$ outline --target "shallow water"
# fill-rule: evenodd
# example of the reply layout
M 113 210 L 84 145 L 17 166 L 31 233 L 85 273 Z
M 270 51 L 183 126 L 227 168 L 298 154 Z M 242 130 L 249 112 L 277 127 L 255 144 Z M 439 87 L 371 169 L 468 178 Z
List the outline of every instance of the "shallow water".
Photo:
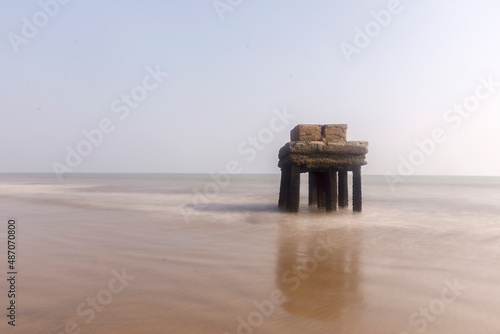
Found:
M 367 176 L 363 178 L 363 213 L 355 214 L 349 209 L 326 213 L 307 206 L 307 185 L 303 179 L 300 213 L 292 214 L 278 212 L 277 207 L 278 175 L 236 176 L 216 184 L 211 177 L 199 175 L 73 175 L 60 183 L 51 175 L 1 175 L 0 180 L 0 209 L 5 219 L 15 218 L 18 224 L 18 287 L 16 328 L 8 326 L 6 316 L 0 324 L 1 333 L 309 333 L 500 333 L 500 178 L 412 177 L 392 191 L 383 177 Z M 7 283 L 0 283 L 0 303 L 7 305 Z M 6 244 L 6 224 L 2 224 L 0 239 L 4 249 Z

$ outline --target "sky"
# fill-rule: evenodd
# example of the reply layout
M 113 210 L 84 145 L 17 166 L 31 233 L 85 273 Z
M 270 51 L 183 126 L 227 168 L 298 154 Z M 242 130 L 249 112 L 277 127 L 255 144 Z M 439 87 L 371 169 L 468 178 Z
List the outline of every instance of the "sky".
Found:
M 500 175 L 500 26 L 498 1 L 364 0 L 307 1 L 303 0 L 151 0 L 141 1 L 24 0 L 3 2 L 0 14 L 0 97 L 2 128 L 0 135 L 0 172 L 43 172 L 64 175 L 71 173 L 200 173 L 223 172 L 235 168 L 244 173 L 278 173 L 277 156 L 279 148 L 289 141 L 289 132 L 296 124 L 348 124 L 347 139 L 369 141 L 369 151 L 363 173 L 405 177 L 411 175 Z

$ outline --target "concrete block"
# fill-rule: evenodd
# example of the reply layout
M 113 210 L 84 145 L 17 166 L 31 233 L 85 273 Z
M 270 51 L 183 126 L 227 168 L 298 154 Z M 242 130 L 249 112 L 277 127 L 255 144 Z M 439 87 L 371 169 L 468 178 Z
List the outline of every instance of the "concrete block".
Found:
M 324 137 L 326 141 L 346 141 L 347 125 L 345 124 L 328 124 L 322 126 L 321 131 L 322 137 Z
M 291 141 L 322 141 L 322 126 L 320 125 L 304 124 L 300 124 L 293 128 L 290 133 L 290 137 Z

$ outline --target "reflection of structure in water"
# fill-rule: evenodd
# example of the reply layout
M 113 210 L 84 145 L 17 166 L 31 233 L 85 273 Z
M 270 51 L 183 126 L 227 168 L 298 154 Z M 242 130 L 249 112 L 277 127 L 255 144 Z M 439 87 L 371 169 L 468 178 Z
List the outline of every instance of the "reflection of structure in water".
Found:
M 360 278 L 358 264 L 360 242 L 359 231 L 355 230 L 338 229 L 326 231 L 291 231 L 282 226 L 281 232 L 276 273 L 276 280 L 277 286 L 288 299 L 281 306 L 288 312 L 316 320 L 327 321 L 335 320 L 343 314 L 356 306 L 362 299 L 358 286 Z

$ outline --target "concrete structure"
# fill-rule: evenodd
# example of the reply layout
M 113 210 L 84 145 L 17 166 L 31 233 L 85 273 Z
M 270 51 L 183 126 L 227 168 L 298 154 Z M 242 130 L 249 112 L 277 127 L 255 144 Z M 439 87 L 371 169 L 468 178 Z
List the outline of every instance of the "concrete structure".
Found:
M 347 174 L 350 170 L 353 174 L 353 187 L 352 193 L 353 211 L 360 212 L 362 208 L 361 173 L 361 166 L 366 165 L 365 156 L 368 151 L 368 142 L 362 141 L 346 141 L 347 124 L 315 125 L 305 125 L 301 124 L 291 130 L 291 141 L 281 148 L 279 152 L 279 161 L 278 165 L 281 169 L 281 180 L 279 202 L 279 209 L 291 212 L 298 212 L 300 193 L 300 173 L 309 172 L 309 205 L 316 205 L 329 211 L 337 210 L 337 202 L 340 207 L 348 207 L 348 193 Z

